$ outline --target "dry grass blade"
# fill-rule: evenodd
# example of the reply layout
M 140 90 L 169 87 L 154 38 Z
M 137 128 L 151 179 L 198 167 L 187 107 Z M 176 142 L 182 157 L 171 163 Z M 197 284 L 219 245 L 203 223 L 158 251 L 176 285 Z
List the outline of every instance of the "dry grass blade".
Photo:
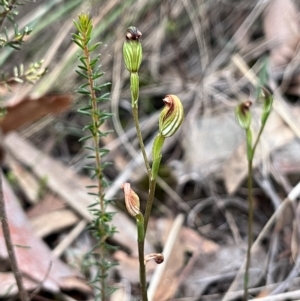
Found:
M 259 235 L 256 239 L 251 248 L 251 252 L 254 252 L 261 243 L 264 237 L 268 234 L 270 230 L 273 226 L 276 221 L 277 218 L 282 214 L 286 207 L 290 205 L 291 203 L 295 203 L 300 194 L 300 181 L 290 192 L 288 196 L 281 204 L 274 213 L 268 221 Z M 226 293 L 222 301 L 227 301 L 231 300 L 231 294 L 234 294 L 233 290 L 234 291 L 237 284 L 244 270 L 245 266 L 245 261 L 236 276 L 228 291 Z M 275 295 L 271 297 L 275 298 Z
M 55 192 L 63 198 L 68 204 L 72 208 L 81 216 L 85 218 L 87 221 L 91 221 L 92 216 L 87 207 L 93 203 L 93 197 L 89 196 L 85 191 L 85 185 L 78 175 L 75 174 L 72 170 L 67 168 L 47 155 L 39 151 L 35 147 L 24 140 L 17 133 L 10 133 L 5 140 L 5 145 L 14 156 L 24 164 L 32 167 L 33 172 L 39 177 L 45 177 L 47 174 L 47 184 L 51 190 Z M 133 222 L 124 214 L 120 212 L 114 220 L 114 224 L 120 231 L 115 234 L 114 239 L 122 245 L 127 246 L 135 255 L 137 251 L 135 247 L 135 228 Z M 148 245 L 146 245 L 146 249 L 151 252 L 152 248 Z M 112 211 L 116 211 L 114 207 L 109 207 L 108 210 Z M 108 195 L 108 192 L 105 196 L 111 198 L 115 195 Z M 121 232 L 121 229 L 125 230 L 127 233 Z M 22 152 L 17 151 L 22 148 Z
M 300 26 L 298 16 L 299 12 L 297 7 L 292 0 L 273 0 L 269 4 L 263 19 L 264 23 L 264 29 L 267 40 L 274 42 L 278 45 L 271 49 L 271 62 L 274 67 L 284 66 L 288 64 L 291 60 L 295 54 L 295 51 L 300 40 Z
M 179 233 L 183 223 L 183 215 L 179 215 L 174 221 L 164 248 L 163 253 L 166 261 L 162 264 L 157 266 L 156 268 L 148 289 L 148 293 L 149 301 L 156 301 L 161 300 L 168 299 L 173 297 L 177 289 L 178 278 L 175 276 L 179 269 L 183 263 L 183 250 L 180 250 Z M 167 278 L 167 282 L 162 280 Z M 169 288 L 166 291 L 166 285 Z

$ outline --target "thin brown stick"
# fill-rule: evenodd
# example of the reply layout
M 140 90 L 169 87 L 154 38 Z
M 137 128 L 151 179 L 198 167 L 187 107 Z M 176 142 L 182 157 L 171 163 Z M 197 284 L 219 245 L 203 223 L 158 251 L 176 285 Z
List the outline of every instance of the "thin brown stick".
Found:
M 9 259 L 14 276 L 15 277 L 19 292 L 20 299 L 23 301 L 30 301 L 30 300 L 26 291 L 23 283 L 22 274 L 18 266 L 18 265 L 10 233 L 7 216 L 6 214 L 5 205 L 3 194 L 2 177 L 2 172 L 0 169 L 0 216 L 5 242 L 8 253 Z

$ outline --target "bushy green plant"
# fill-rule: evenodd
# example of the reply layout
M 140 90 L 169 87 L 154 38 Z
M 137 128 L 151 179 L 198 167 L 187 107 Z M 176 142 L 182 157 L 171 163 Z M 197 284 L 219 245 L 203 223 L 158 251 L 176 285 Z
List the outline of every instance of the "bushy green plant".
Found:
M 98 292 L 95 297 L 103 301 L 107 300 L 108 296 L 112 291 L 106 280 L 108 271 L 114 264 L 107 259 L 108 251 L 114 248 L 108 244 L 107 240 L 112 237 L 116 230 L 111 223 L 114 213 L 107 212 L 106 208 L 110 201 L 105 198 L 105 188 L 109 185 L 105 180 L 103 172 L 108 163 L 103 161 L 103 157 L 108 153 L 108 150 L 100 147 L 100 138 L 109 134 L 100 129 L 106 119 L 111 117 L 111 114 L 100 109 L 100 105 L 109 100 L 109 93 L 102 93 L 103 88 L 110 83 L 98 84 L 98 80 L 103 74 L 99 69 L 98 63 L 99 59 L 99 55 L 93 55 L 100 44 L 99 42 L 94 44 L 91 43 L 93 28 L 92 20 L 88 14 L 82 13 L 74 23 L 78 31 L 78 33 L 72 35 L 72 39 L 80 48 L 83 52 L 78 57 L 80 64 L 76 71 L 85 81 L 77 91 L 81 95 L 84 100 L 84 106 L 78 110 L 82 114 L 90 116 L 91 122 L 82 129 L 86 131 L 90 133 L 79 140 L 81 141 L 91 139 L 93 143 L 93 147 L 87 146 L 87 150 L 92 154 L 87 157 L 93 159 L 95 164 L 92 166 L 85 167 L 92 172 L 92 178 L 97 184 L 87 187 L 98 192 L 88 192 L 95 197 L 95 203 L 90 206 L 90 210 L 94 217 L 90 228 L 97 241 L 97 243 L 90 254 L 94 256 L 93 265 L 98 267 L 98 273 L 92 281 L 94 287 Z

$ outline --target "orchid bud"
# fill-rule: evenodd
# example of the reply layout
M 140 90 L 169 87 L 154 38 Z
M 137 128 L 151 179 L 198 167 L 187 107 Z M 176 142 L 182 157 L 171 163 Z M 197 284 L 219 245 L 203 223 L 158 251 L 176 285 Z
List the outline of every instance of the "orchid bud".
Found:
M 159 131 L 160 133 L 164 138 L 172 136 L 178 129 L 182 123 L 184 118 L 184 110 L 181 102 L 179 98 L 175 95 L 167 95 L 163 100 L 165 104 L 165 106 L 160 115 L 159 122 Z
M 131 183 L 124 183 L 121 188 L 124 190 L 125 198 L 125 204 L 128 212 L 131 216 L 135 217 L 139 214 L 141 213 L 140 210 L 140 203 L 138 195 L 131 189 L 130 184 Z
M 262 90 L 263 97 L 264 99 L 263 110 L 261 120 L 262 124 L 265 124 L 271 111 L 273 102 L 273 97 L 269 90 L 267 88 L 263 87 Z
M 250 101 L 246 101 L 244 102 L 239 104 L 237 107 L 235 111 L 236 117 L 241 127 L 246 130 L 247 129 L 250 127 L 251 121 L 251 113 L 249 109 L 252 104 L 252 102 Z
M 141 64 L 142 58 L 142 46 L 140 40 L 142 34 L 136 27 L 132 26 L 127 29 L 126 38 L 126 39 L 123 45 L 123 54 L 125 65 L 128 70 L 130 73 L 134 73 L 138 72 L 139 69 Z

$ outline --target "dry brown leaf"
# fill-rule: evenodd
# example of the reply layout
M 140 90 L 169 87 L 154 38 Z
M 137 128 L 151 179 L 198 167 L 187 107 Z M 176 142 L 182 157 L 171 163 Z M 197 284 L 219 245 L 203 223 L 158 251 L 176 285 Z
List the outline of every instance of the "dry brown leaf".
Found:
M 72 212 L 71 210 L 65 209 L 63 210 L 57 210 L 46 213 L 43 214 L 30 219 L 31 223 L 32 226 L 37 236 L 42 237 L 44 237 L 53 233 L 56 233 L 68 227 L 70 227 L 77 223 L 79 219 L 77 215 Z
M 219 250 L 219 245 L 212 241 L 202 236 L 194 230 L 186 227 L 183 227 L 180 232 L 180 238 L 185 250 L 191 252 L 198 252 L 201 254 L 208 254 L 213 253 Z
M 42 286 L 44 289 L 52 292 L 59 292 L 64 278 L 79 276 L 79 273 L 75 271 L 58 259 L 52 257 L 51 251 L 45 243 L 35 235 L 29 221 L 23 211 L 11 188 L 5 179 L 3 179 L 3 191 L 9 225 L 11 232 L 12 240 L 15 247 L 15 251 L 20 270 L 21 270 L 25 278 L 29 276 L 32 281 L 36 281 L 37 285 L 43 281 Z M 4 241 L 2 229 L 0 229 L 0 257 L 7 260 L 8 256 Z M 14 280 L 11 285 L 15 283 Z
M 242 134 L 232 111 L 224 111 L 217 114 L 209 114 L 189 120 L 186 124 L 187 135 L 184 135 L 182 143 L 184 150 L 184 171 L 187 173 L 191 173 L 195 172 L 204 177 L 210 174 L 219 173 L 221 167 L 224 162 L 232 153 L 236 146 L 241 140 Z
M 4 134 L 8 132 L 12 131 L 26 124 L 31 123 L 50 113 L 58 113 L 64 111 L 70 107 L 72 100 L 71 96 L 67 94 L 63 95 L 55 95 L 43 96 L 37 99 L 32 99 L 31 97 L 27 97 L 23 98 L 20 102 L 13 104 L 7 107 L 7 113 L 4 118 L 0 120 L 0 126 Z
M 286 89 L 287 94 L 294 95 L 300 95 L 300 75 L 298 74 L 294 74 L 290 82 L 290 85 L 287 90 Z
M 269 118 L 260 141 L 261 141 L 257 148 L 254 158 L 253 165 L 255 168 L 260 163 L 262 159 L 266 159 L 272 151 L 290 142 L 294 138 L 294 134 L 289 127 L 288 128 L 285 124 L 275 111 L 273 111 Z M 243 142 L 234 152 L 232 155 L 224 165 L 223 170 L 223 176 L 225 183 L 226 188 L 229 194 L 233 194 L 245 178 L 247 174 L 247 167 L 246 146 Z M 256 136 L 255 134 L 253 140 Z
M 91 286 L 90 286 L 82 279 L 75 277 L 67 277 L 63 278 L 60 284 L 60 288 L 63 290 L 71 290 L 75 289 L 83 293 L 88 294 L 92 294 L 93 291 L 92 290 Z
M 79 176 L 74 171 L 57 160 L 40 151 L 27 141 L 21 137 L 18 133 L 12 132 L 5 137 L 5 145 L 12 154 L 17 159 L 27 166 L 30 166 L 32 171 L 37 177 L 42 178 L 47 177 L 47 186 L 69 205 L 78 215 L 83 217 L 88 221 L 92 221 L 92 214 L 88 211 L 88 206 L 94 203 L 94 197 L 87 194 L 86 187 Z M 115 216 L 114 214 L 113 223 L 118 232 L 114 234 L 114 240 L 129 249 L 133 255 L 137 255 L 136 228 L 132 219 L 131 219 L 125 214 L 119 211 Z M 149 253 L 153 253 L 153 248 L 146 240 L 145 245 L 145 252 Z M 116 207 L 108 205 L 108 211 L 116 212 L 118 211 Z M 18 151 L 22 148 L 22 152 Z M 92 185 L 93 181 L 89 183 Z
M 18 289 L 16 284 L 15 283 L 15 278 L 12 272 L 4 272 L 0 273 L 0 282 L 1 286 L 0 293 L 0 297 L 6 297 L 15 295 L 18 293 Z M 37 284 L 35 282 L 25 278 L 24 281 L 24 285 L 25 289 L 31 291 L 37 288 Z
M 31 172 L 23 166 L 9 154 L 6 154 L 5 160 L 17 181 L 22 191 L 26 196 L 27 200 L 32 204 L 36 203 L 38 200 L 38 194 L 40 187 L 40 186 L 37 179 L 33 176 Z
M 28 217 L 32 218 L 48 213 L 52 211 L 64 209 L 66 205 L 59 197 L 50 192 L 48 192 L 43 199 L 40 200 L 37 204 L 33 206 L 26 212 Z
M 153 278 L 158 277 L 157 287 L 153 290 L 153 301 L 168 300 L 174 297 L 178 289 L 179 277 L 182 270 L 184 266 L 185 248 L 181 241 L 180 233 L 182 228 L 183 216 L 177 216 L 176 220 L 170 220 L 162 219 L 164 227 L 162 238 L 165 240 L 164 243 L 163 253 L 165 257 L 165 259 L 161 266 L 157 266 L 157 269 L 161 269 L 162 273 L 159 277 L 154 274 Z M 154 282 L 154 279 L 150 280 Z
M 126 287 L 119 285 L 113 285 L 117 288 L 116 291 L 113 292 L 110 297 L 110 301 L 129 301 L 130 299 L 130 298 L 126 292 Z
M 295 55 L 299 42 L 300 36 L 300 26 L 298 16 L 298 9 L 292 0 L 274 0 L 269 2 L 269 5 L 266 11 L 263 22 L 264 24 L 264 29 L 267 40 L 274 41 L 278 46 L 271 48 L 271 62 L 274 67 L 285 65 L 290 62 Z

